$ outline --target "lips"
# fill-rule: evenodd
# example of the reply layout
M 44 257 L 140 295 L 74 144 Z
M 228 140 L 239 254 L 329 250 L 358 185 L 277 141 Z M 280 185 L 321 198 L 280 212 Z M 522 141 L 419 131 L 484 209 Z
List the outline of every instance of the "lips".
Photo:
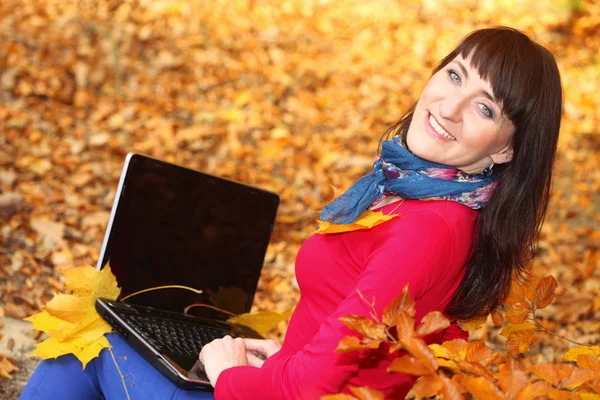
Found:
M 428 112 L 425 119 L 425 123 L 427 131 L 432 136 L 442 140 L 451 141 L 456 140 L 456 138 L 449 134 L 448 131 L 443 128 L 431 113 Z

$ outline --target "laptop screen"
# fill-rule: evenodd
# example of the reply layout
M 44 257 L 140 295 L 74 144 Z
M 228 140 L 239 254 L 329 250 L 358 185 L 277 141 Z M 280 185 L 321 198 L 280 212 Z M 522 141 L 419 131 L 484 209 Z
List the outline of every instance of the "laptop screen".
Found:
M 182 285 L 204 290 L 200 295 L 184 289 L 162 289 L 136 295 L 126 302 L 182 313 L 185 307 L 198 303 L 227 310 L 235 314 L 249 312 L 252 303 L 279 202 L 278 196 L 272 193 L 142 156 L 132 154 L 118 192 L 103 249 L 101 267 L 108 262 L 122 290 L 121 297 L 144 289 L 167 285 Z M 194 307 L 188 313 L 213 319 L 225 319 L 229 316 L 208 307 Z

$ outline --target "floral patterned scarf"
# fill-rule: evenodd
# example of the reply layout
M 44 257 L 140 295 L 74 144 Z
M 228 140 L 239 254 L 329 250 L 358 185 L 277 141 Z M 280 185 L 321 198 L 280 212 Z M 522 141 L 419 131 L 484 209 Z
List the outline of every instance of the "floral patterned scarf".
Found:
M 480 209 L 487 203 L 498 183 L 498 176 L 471 175 L 453 167 L 424 160 L 413 154 L 401 143 L 400 138 L 396 136 L 391 140 L 383 141 L 381 155 L 374 163 L 373 171 L 362 177 L 345 192 L 325 207 L 320 216 L 320 220 L 336 224 L 349 224 L 356 220 L 373 202 L 386 195 L 396 195 L 406 199 L 437 200 L 447 200 L 454 201 L 474 209 Z

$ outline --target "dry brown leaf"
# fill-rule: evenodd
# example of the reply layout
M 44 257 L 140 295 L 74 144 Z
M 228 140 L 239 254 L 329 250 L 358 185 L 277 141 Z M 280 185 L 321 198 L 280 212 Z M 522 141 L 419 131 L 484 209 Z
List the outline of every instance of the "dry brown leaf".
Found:
M 396 325 L 398 316 L 403 313 L 405 313 L 414 318 L 415 313 L 414 302 L 410 296 L 408 285 L 405 285 L 401 295 L 395 298 L 388 304 L 384 310 L 382 320 L 386 325 L 391 326 Z
M 382 342 L 381 340 L 370 341 L 366 343 L 362 343 L 358 337 L 352 336 L 346 336 L 341 340 L 336 349 L 336 352 L 346 352 L 359 350 L 372 349 L 377 349 Z
M 439 311 L 429 312 L 421 321 L 421 325 L 417 329 L 416 334 L 419 336 L 425 336 L 437 331 L 444 329 L 450 326 L 450 320 L 446 317 Z
M 538 309 L 542 309 L 546 307 L 551 303 L 554 296 L 554 293 L 558 285 L 556 280 L 553 276 L 549 276 L 539 280 L 534 293 L 533 297 L 532 306 Z
M 516 360 L 511 358 L 506 364 L 500 366 L 500 370 L 498 376 L 498 383 L 500 387 L 507 396 L 507 400 L 514 400 L 529 383 L 528 376 Z
M 418 379 L 413 387 L 416 395 L 420 397 L 429 397 L 433 396 L 441 391 L 444 387 L 444 382 L 441 377 L 436 375 L 430 376 L 422 376 Z
M 387 337 L 385 330 L 386 326 L 380 323 L 377 323 L 367 318 L 360 316 L 356 316 L 353 315 L 349 316 L 344 316 L 339 319 L 343 324 L 364 336 L 365 337 L 375 340 L 385 340 Z
M 411 375 L 419 376 L 430 375 L 434 373 L 436 369 L 433 369 L 408 354 L 404 355 L 394 359 L 391 364 L 388 368 L 388 372 L 399 372 Z
M 367 387 L 356 387 L 350 386 L 350 391 L 360 400 L 384 400 L 384 394 L 378 390 Z

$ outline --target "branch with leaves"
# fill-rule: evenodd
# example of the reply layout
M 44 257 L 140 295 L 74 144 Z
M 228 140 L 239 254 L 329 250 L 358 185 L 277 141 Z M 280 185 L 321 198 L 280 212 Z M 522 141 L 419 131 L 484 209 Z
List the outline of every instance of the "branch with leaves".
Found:
M 457 400 L 468 398 L 502 400 L 531 400 L 540 398 L 563 399 L 600 400 L 600 346 L 584 346 L 570 339 L 561 338 L 577 345 L 566 353 L 562 363 L 544 363 L 534 364 L 521 362 L 520 355 L 527 351 L 539 333 L 549 334 L 560 337 L 542 325 L 535 312 L 551 304 L 558 284 L 552 276 L 539 279 L 533 279 L 523 283 L 515 278 L 505 305 L 490 314 L 494 325 L 502 328 L 500 335 L 507 337 L 505 351 L 494 352 L 482 341 L 465 342 L 461 338 L 439 344 L 426 345 L 423 337 L 450 326 L 450 321 L 439 312 L 431 312 L 424 317 L 419 325 L 415 325 L 415 304 L 405 286 L 401 295 L 396 298 L 386 307 L 380 320 L 375 312 L 374 299 L 369 302 L 359 293 L 370 309 L 369 314 L 372 319 L 359 316 L 344 316 L 340 321 L 363 337 L 347 336 L 340 341 L 336 351 L 341 352 L 355 351 L 388 352 L 396 356 L 388 368 L 386 373 L 403 373 L 418 377 L 412 390 L 417 399 L 435 396 L 439 398 Z M 380 400 L 385 398 L 382 392 L 366 387 L 350 387 L 351 394 L 336 394 L 324 396 L 321 400 Z M 471 331 L 480 327 L 488 320 L 487 316 L 467 321 L 459 321 L 460 328 Z

